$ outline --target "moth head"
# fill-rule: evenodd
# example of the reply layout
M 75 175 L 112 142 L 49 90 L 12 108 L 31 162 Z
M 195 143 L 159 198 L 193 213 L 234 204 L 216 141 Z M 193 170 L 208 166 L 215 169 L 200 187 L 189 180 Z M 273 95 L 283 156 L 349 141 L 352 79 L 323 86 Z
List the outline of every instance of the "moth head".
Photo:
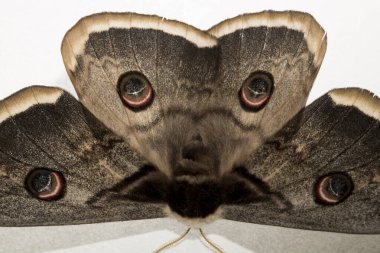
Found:
M 220 183 L 217 179 L 205 176 L 206 177 L 191 177 L 181 176 L 183 177 L 175 178 L 170 184 L 167 194 L 167 203 L 170 209 L 182 217 L 191 218 L 205 218 L 215 213 L 218 208 L 222 203 L 221 187 Z
M 170 181 L 167 190 L 166 200 L 171 212 L 168 213 L 175 218 L 183 222 L 193 224 L 193 223 L 202 224 L 210 222 L 216 218 L 220 218 L 221 213 L 223 209 L 222 206 L 234 204 L 251 203 L 259 201 L 267 201 L 270 197 L 269 188 L 260 180 L 248 174 L 244 168 L 238 167 L 231 172 L 222 176 L 217 177 L 209 175 L 185 176 L 176 177 Z

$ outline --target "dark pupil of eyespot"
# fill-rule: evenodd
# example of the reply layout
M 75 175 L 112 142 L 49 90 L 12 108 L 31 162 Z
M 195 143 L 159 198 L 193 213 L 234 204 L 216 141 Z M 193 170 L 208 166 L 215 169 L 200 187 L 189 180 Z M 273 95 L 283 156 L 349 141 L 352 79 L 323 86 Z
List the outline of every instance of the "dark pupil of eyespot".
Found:
M 247 88 L 248 88 L 249 94 L 252 97 L 259 97 L 262 95 L 266 95 L 264 94 L 268 93 L 268 85 L 266 81 L 264 79 L 260 78 L 254 78 L 249 84 Z
M 335 175 L 337 176 L 332 176 L 332 177 L 329 182 L 328 192 L 329 190 L 330 194 L 334 195 L 338 197 L 345 195 L 346 193 L 349 189 L 349 183 L 346 178 L 342 177 L 343 176 Z
M 124 92 L 128 95 L 137 97 L 140 96 L 140 95 L 145 88 L 145 86 L 141 80 L 137 78 L 131 78 L 127 80 L 124 85 Z
M 33 178 L 32 177 L 31 185 L 33 189 L 37 192 L 42 192 L 50 189 L 52 182 L 51 175 L 50 177 L 50 172 L 40 172 L 36 174 L 35 174 Z

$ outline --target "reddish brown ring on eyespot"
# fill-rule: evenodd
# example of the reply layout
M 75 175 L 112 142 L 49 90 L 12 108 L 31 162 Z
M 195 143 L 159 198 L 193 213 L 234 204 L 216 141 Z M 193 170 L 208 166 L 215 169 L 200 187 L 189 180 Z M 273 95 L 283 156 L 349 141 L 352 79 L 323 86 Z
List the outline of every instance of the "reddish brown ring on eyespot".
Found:
M 243 105 L 247 108 L 253 110 L 258 110 L 264 107 L 268 101 L 271 95 L 273 88 L 273 77 L 268 73 L 259 71 L 253 73 L 244 81 L 242 86 L 240 90 L 240 99 Z
M 31 195 L 38 199 L 46 201 L 50 201 L 57 200 L 63 196 L 65 189 L 66 182 L 62 173 L 48 169 L 41 168 L 37 168 L 28 174 L 26 178 L 25 184 L 27 189 Z
M 127 106 L 132 109 L 139 109 L 148 106 L 152 102 L 154 94 L 153 88 L 147 79 L 144 75 L 138 72 L 127 72 L 120 77 L 118 82 L 119 90 L 119 94 L 123 103 Z
M 269 96 L 263 96 L 262 98 L 255 101 L 251 101 L 247 96 L 246 91 L 243 89 L 247 89 L 244 87 L 241 91 L 241 96 L 243 104 L 249 108 L 255 108 L 253 109 L 259 108 L 268 100 Z
M 349 196 L 352 191 L 353 184 L 350 178 L 347 174 L 337 172 L 320 177 L 317 181 L 314 188 L 315 196 L 318 203 L 325 205 L 333 205 L 337 204 L 341 202 Z

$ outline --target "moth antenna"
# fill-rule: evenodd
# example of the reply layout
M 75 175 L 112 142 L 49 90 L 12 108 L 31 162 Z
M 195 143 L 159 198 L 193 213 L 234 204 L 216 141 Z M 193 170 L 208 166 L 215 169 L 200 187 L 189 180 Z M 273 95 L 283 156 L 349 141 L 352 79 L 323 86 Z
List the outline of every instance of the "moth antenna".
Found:
M 224 253 L 220 247 L 214 243 L 209 240 L 206 236 L 201 228 L 199 228 L 199 231 L 201 235 L 204 239 L 216 252 L 220 253 Z
M 168 248 L 173 246 L 179 242 L 183 239 L 184 239 L 186 235 L 190 232 L 191 228 L 189 227 L 182 235 L 177 238 L 173 240 L 168 242 L 155 251 L 153 252 L 155 253 L 159 253 L 163 251 Z

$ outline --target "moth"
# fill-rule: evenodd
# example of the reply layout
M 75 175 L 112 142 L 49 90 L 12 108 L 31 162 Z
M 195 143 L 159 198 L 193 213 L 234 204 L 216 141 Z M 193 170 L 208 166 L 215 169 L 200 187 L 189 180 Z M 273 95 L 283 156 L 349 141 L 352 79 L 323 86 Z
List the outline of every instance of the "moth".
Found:
M 0 102 L 0 226 L 40 226 L 107 222 L 170 216 L 190 226 L 200 226 L 220 218 L 246 222 L 303 229 L 364 234 L 380 234 L 380 100 L 368 91 L 357 88 L 333 89 L 305 108 L 308 95 L 322 62 L 327 46 L 326 32 L 309 13 L 264 11 L 259 13 L 247 14 L 223 21 L 205 32 L 186 24 L 154 16 L 131 13 L 100 13 L 82 18 L 65 35 L 61 48 L 64 64 L 79 97 L 79 101 L 61 88 L 34 86 L 23 89 Z

